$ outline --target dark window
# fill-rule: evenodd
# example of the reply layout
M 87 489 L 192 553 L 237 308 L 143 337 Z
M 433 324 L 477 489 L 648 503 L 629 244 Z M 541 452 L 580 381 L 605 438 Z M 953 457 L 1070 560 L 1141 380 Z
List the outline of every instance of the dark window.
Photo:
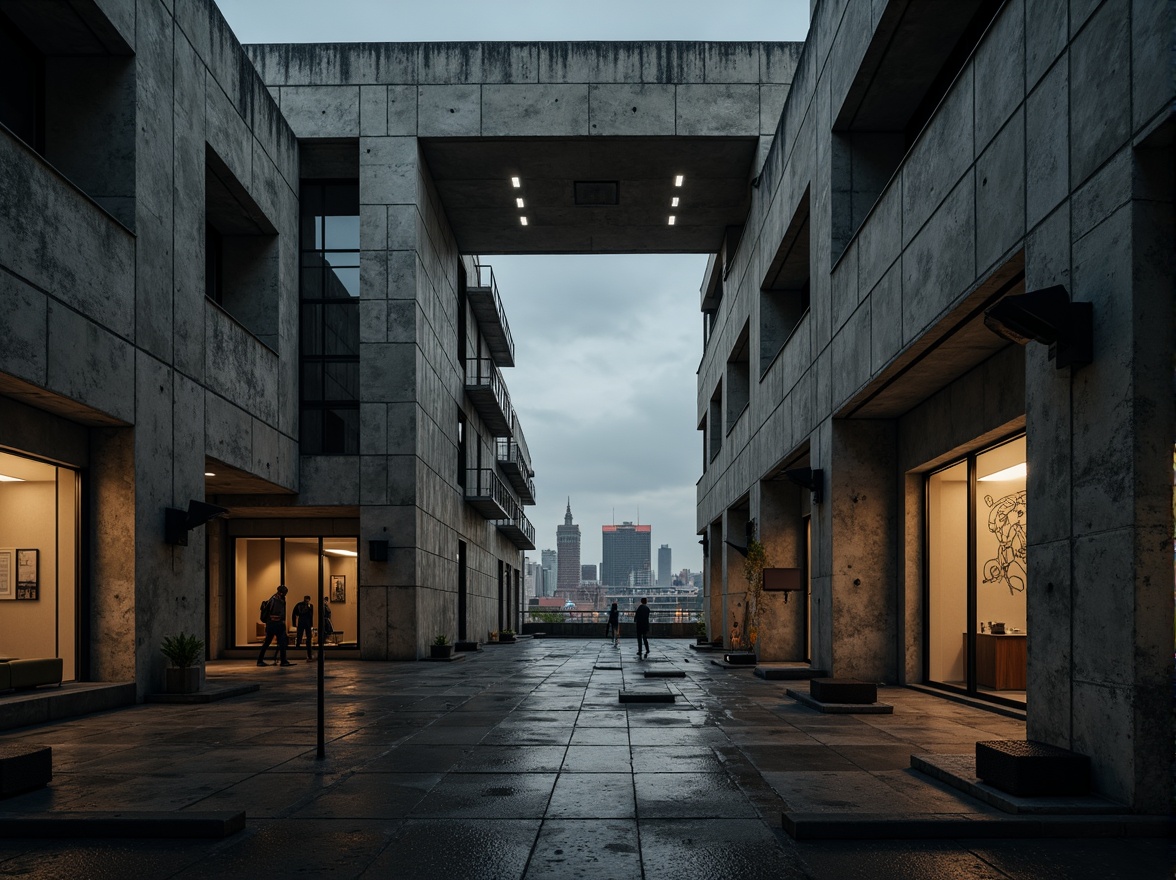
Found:
M 0 14 L 0 82 L 4 83 L 0 91 L 0 122 L 37 152 L 44 153 L 44 60 L 41 54 Z
M 810 192 L 807 188 L 791 221 L 785 232 L 761 285 L 759 370 L 762 378 L 810 308 L 810 285 L 809 198 Z
M 301 189 L 300 222 L 300 360 L 301 364 L 302 452 L 306 454 L 359 454 L 359 191 L 355 180 L 339 181 L 303 181 Z
M 467 357 L 467 277 L 464 265 L 459 263 L 458 270 L 457 326 L 458 344 L 458 361 L 464 373 Z
M 468 466 L 468 457 L 466 440 L 467 424 L 465 414 L 459 410 L 458 417 L 458 427 L 457 482 L 459 486 L 463 487 L 467 486 L 466 470 Z

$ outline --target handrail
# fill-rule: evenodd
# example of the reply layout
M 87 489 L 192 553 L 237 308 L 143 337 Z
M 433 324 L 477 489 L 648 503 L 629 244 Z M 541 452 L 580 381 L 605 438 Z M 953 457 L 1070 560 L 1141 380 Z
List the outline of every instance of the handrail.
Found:
M 491 358 L 474 358 L 466 360 L 465 379 L 465 386 L 490 387 L 503 414 L 509 421 L 513 414 L 509 393 L 499 371 Z
M 515 347 L 498 290 L 492 267 L 486 264 L 475 263 L 476 287 L 490 290 L 500 324 L 502 328 L 507 347 L 512 354 L 512 360 Z
M 515 503 L 505 485 L 499 478 L 492 468 L 475 469 L 467 470 L 466 490 L 465 494 L 467 498 L 491 498 L 505 510 L 511 510 L 511 505 Z

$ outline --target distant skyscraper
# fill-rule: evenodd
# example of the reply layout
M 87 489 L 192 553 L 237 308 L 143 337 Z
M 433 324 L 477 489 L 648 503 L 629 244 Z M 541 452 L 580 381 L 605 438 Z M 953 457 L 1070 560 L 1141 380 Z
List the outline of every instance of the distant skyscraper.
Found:
M 557 582 L 557 589 L 573 589 L 579 586 L 581 574 L 580 569 L 581 536 L 579 526 L 573 524 L 569 497 L 563 525 L 557 526 L 558 575 Z
M 606 525 L 602 527 L 603 560 L 600 578 L 603 585 L 612 586 L 646 585 L 650 583 L 649 576 L 651 565 L 651 525 L 636 525 L 627 521 L 619 525 Z
M 581 564 L 581 583 L 597 583 L 597 566 L 594 564 Z
M 541 550 L 542 568 L 542 595 L 549 597 L 555 595 L 557 566 L 557 559 L 558 553 L 554 550 Z
M 657 580 L 657 586 L 671 586 L 673 578 L 672 563 L 671 559 L 672 553 L 669 545 L 664 544 L 659 547 L 658 555 Z

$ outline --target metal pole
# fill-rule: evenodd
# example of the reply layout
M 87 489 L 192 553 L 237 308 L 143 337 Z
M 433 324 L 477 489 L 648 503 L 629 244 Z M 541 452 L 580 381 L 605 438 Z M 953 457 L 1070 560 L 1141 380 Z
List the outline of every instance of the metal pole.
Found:
M 322 538 L 319 542 L 318 567 L 318 614 L 319 618 L 318 635 L 317 682 L 317 749 L 316 760 L 325 760 L 325 709 L 324 702 L 325 696 L 324 683 L 325 679 L 324 670 L 324 639 L 325 607 L 323 589 L 323 567 Z

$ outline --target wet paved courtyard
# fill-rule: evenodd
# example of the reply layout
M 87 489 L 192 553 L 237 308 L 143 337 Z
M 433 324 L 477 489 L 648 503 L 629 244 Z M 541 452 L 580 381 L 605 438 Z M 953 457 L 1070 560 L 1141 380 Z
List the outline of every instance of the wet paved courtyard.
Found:
M 0 743 L 24 740 L 54 747 L 54 781 L 48 788 L 0 802 L 2 812 L 244 810 L 247 830 L 224 840 L 0 840 L 0 878 L 171 878 L 291 876 L 346 878 L 872 878 L 1156 878 L 1172 876 L 1172 849 L 1164 840 L 794 841 L 781 830 L 782 811 L 989 815 L 994 811 L 908 769 L 912 752 L 968 753 L 977 739 L 1024 738 L 1023 722 L 902 688 L 883 688 L 878 698 L 895 706 L 894 715 L 825 716 L 786 697 L 784 682 L 758 680 L 747 670 L 723 670 L 679 641 L 654 642 L 652 659 L 637 661 L 629 644 L 615 650 L 604 640 L 525 640 L 489 647 L 456 663 L 327 662 L 326 760 L 316 760 L 315 666 L 258 669 L 252 662 L 218 661 L 208 671 L 216 681 L 260 681 L 257 693 L 203 705 L 147 705 L 1 734 Z M 668 689 L 677 695 L 674 704 L 618 703 L 619 689 Z M 686 678 L 661 681 L 643 678 L 646 669 L 682 669 Z

